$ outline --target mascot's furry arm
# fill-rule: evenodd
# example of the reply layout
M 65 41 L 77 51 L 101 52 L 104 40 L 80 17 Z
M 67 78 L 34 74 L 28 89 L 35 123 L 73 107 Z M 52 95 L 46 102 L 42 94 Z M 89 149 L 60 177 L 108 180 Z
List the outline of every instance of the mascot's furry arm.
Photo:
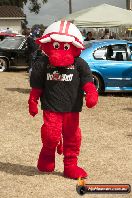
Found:
M 82 90 L 86 93 L 86 98 L 85 96 L 86 101 L 86 105 L 88 108 L 92 108 L 93 107 L 97 104 L 98 100 L 98 92 L 93 82 L 93 77 L 92 72 L 89 66 L 86 61 L 85 61 L 81 58 L 80 57 L 78 58 L 77 67 L 79 72 L 80 82 Z M 81 66 L 79 65 L 83 65 L 83 67 Z
M 44 66 L 47 65 L 48 61 L 49 60 L 45 57 L 46 58 L 41 57 L 37 59 L 33 65 L 31 74 L 30 79 L 30 86 L 32 83 L 32 88 L 30 92 L 29 100 L 28 101 L 29 107 L 29 111 L 30 115 L 34 117 L 38 112 L 38 107 L 37 109 L 38 101 L 43 94 L 44 93 L 44 89 L 43 84 L 44 86 L 45 73 L 44 75 L 45 71 Z M 34 81 L 35 79 L 35 83 L 34 85 Z
M 86 98 L 85 96 L 86 101 L 86 105 L 88 108 L 92 108 L 93 107 L 97 104 L 98 100 L 98 93 L 95 86 L 93 82 L 89 82 L 85 84 L 82 88 L 85 92 L 86 94 Z
M 43 92 L 43 90 L 41 89 L 36 88 L 32 88 L 32 90 L 31 90 L 28 102 L 29 106 L 29 111 L 30 115 L 34 117 L 38 112 L 38 106 L 37 108 L 38 102 L 38 101 Z

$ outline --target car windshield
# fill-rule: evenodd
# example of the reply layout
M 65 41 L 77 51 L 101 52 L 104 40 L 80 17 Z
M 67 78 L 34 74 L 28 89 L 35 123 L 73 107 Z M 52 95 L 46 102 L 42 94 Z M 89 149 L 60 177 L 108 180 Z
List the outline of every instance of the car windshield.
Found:
M 88 41 L 84 41 L 84 44 L 85 48 L 90 48 L 92 45 L 92 43 Z
M 129 48 L 130 48 L 132 54 L 132 43 L 128 43 Z
M 5 48 L 8 49 L 18 49 L 20 46 L 23 40 L 20 38 L 8 38 L 4 39 L 4 40 L 0 42 L 0 48 L 5 49 Z

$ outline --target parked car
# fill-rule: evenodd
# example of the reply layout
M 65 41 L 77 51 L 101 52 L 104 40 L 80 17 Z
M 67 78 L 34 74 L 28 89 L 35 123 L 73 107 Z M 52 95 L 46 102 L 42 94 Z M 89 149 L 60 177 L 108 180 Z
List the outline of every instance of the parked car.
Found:
M 0 32 L 0 41 L 1 41 L 8 37 L 14 37 L 18 34 L 15 33 L 12 33 Z
M 94 82 L 99 92 L 113 92 L 113 91 L 117 92 L 117 91 L 121 92 L 125 92 L 127 91 L 132 92 L 132 41 L 122 40 L 108 39 L 110 40 L 93 40 L 86 43 L 85 41 L 85 45 L 86 49 L 81 53 L 81 58 L 82 58 L 87 62 L 91 69 L 93 76 Z
M 27 66 L 26 48 L 26 38 L 24 37 L 19 36 L 17 37 L 9 37 L 0 42 L 0 72 L 6 71 L 9 67 L 14 66 Z

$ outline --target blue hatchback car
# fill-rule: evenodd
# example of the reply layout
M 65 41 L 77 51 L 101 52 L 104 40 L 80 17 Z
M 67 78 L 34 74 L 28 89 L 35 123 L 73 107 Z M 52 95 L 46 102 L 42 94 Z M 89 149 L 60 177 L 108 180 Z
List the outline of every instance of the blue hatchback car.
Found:
M 89 41 L 86 43 L 84 43 L 86 49 L 82 52 L 80 56 L 87 62 L 90 67 L 93 74 L 93 76 L 94 82 L 97 88 L 99 93 L 104 92 L 132 92 L 132 43 L 131 41 L 123 40 L 119 40 L 111 39 L 105 40 L 101 39 L 103 40 L 95 40 Z

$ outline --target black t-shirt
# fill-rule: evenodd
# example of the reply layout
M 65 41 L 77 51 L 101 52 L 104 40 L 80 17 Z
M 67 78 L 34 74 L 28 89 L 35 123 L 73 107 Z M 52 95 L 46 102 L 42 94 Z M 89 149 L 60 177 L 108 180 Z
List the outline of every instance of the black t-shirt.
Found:
M 56 112 L 79 112 L 82 110 L 83 100 L 83 94 L 82 86 L 88 82 L 93 82 L 92 74 L 90 69 L 88 65 L 84 60 L 79 57 L 75 59 L 74 64 L 67 67 L 54 67 L 49 64 L 48 57 L 46 56 L 42 56 L 37 59 L 34 64 L 32 70 L 30 80 L 30 86 L 33 88 L 37 88 L 42 89 L 44 90 L 43 94 L 40 99 L 41 101 L 41 108 L 44 110 L 48 110 Z
M 28 36 L 26 41 L 27 47 L 27 52 L 26 53 L 30 54 L 36 51 L 37 49 L 37 45 L 35 43 L 34 39 L 30 36 Z

